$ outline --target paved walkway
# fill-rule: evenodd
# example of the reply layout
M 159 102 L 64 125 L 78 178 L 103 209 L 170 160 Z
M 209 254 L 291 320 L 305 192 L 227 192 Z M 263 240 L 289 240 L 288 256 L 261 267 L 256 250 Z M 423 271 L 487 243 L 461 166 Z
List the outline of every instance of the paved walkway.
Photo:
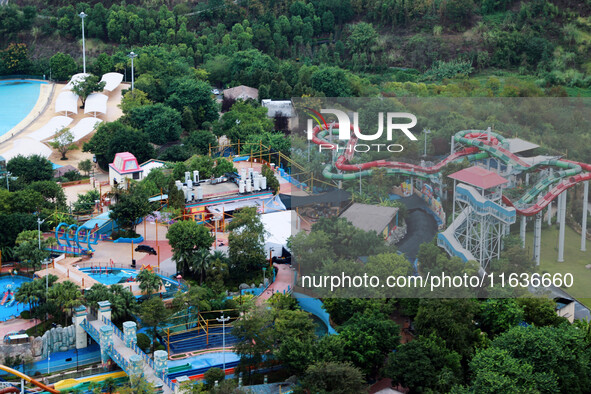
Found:
M 268 289 L 263 292 L 257 299 L 257 304 L 259 305 L 267 300 L 275 293 L 287 293 L 288 289 L 292 291 L 295 277 L 295 272 L 290 265 L 284 264 L 274 264 L 274 266 L 278 271 L 274 282 L 270 285 Z
M 144 377 L 150 382 L 154 384 L 162 384 L 162 389 L 164 394 L 170 394 L 175 393 L 167 385 L 163 383 L 161 379 L 155 376 L 155 371 L 145 362 L 143 362 L 143 367 Z M 125 344 L 114 332 L 113 337 L 113 347 L 125 360 L 129 362 L 130 356 L 137 354 L 130 348 L 125 346 Z M 88 322 L 99 332 L 100 329 L 104 324 L 98 320 L 93 320 Z

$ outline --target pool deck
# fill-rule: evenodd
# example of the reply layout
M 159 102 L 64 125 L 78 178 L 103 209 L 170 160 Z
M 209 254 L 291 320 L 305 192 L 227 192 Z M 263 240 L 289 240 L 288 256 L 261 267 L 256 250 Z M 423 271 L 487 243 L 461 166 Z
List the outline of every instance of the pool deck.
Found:
M 2 143 L 10 139 L 35 123 L 38 118 L 43 114 L 44 114 L 49 107 L 49 103 L 54 101 L 55 97 L 55 85 L 49 82 L 45 84 L 40 84 L 40 92 L 36 103 L 33 107 L 29 114 L 11 129 L 4 134 L 0 136 L 0 148 L 4 147 Z
M 55 112 L 55 103 L 65 84 L 53 84 L 49 84 L 41 85 L 41 91 L 40 96 L 33 110 L 16 126 L 0 137 L 0 155 L 12 149 L 14 142 L 20 139 L 25 138 L 48 123 L 50 119 L 61 114 Z M 109 97 L 107 104 L 107 115 L 99 115 L 96 117 L 108 122 L 116 120 L 123 115 L 121 110 L 118 106 L 121 101 L 122 95 L 122 90 L 130 88 L 130 84 L 126 83 L 121 83 L 118 88 L 111 92 L 101 92 Z M 88 159 L 92 159 L 93 154 L 80 149 L 68 152 L 68 160 L 64 161 L 60 160 L 61 156 L 58 152 L 52 150 L 49 160 L 57 164 L 63 165 L 69 164 L 77 168 L 78 162 Z M 89 114 L 84 114 L 84 110 L 79 108 L 77 114 L 67 114 L 73 121 L 69 126 L 70 128 L 76 125 L 82 118 L 89 117 Z M 91 138 L 94 133 L 91 133 L 75 143 L 80 147 Z M 32 154 L 36 152 L 25 151 L 21 154 Z

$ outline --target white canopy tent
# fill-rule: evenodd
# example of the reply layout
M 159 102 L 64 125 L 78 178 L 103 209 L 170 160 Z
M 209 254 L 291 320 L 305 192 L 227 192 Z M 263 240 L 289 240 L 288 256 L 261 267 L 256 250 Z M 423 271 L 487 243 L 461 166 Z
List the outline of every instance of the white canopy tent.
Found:
M 99 114 L 107 114 L 107 106 L 108 96 L 101 93 L 91 93 L 86 100 L 85 104 L 84 113 L 87 114 L 92 114 L 95 118 Z
M 106 83 L 104 89 L 102 90 L 106 91 L 111 92 L 117 88 L 121 83 L 123 80 L 123 74 L 114 72 L 110 73 L 107 73 L 102 76 L 101 81 Z
M 78 141 L 95 130 L 99 123 L 103 122 L 101 119 L 88 117 L 89 118 L 84 118 L 79 121 L 75 126 L 71 128 L 71 132 L 74 136 L 74 142 Z
M 56 100 L 55 108 L 55 112 L 59 113 L 63 111 L 67 117 L 68 113 L 78 114 L 78 95 L 77 95 L 70 91 L 65 91 L 60 93 Z
M 30 134 L 28 137 L 33 139 L 37 141 L 41 141 L 48 138 L 53 136 L 56 132 L 61 130 L 69 125 L 73 120 L 66 116 L 55 116 L 49 120 L 49 122 L 39 129 Z
M 261 215 L 261 221 L 265 230 L 265 247 L 266 254 L 268 257 L 270 250 L 273 256 L 282 256 L 282 248 L 288 250 L 287 243 L 288 238 L 298 232 L 297 227 L 298 219 L 295 211 L 280 211 Z
M 73 83 L 76 82 L 80 81 L 87 77 L 87 76 L 91 74 L 85 73 L 78 73 L 80 74 L 75 74 L 71 77 L 70 81 L 66 84 L 67 85 L 61 89 L 63 90 L 71 90 L 73 86 Z
M 27 137 L 23 137 L 15 140 L 11 149 L 2 155 L 7 161 L 19 155 L 27 156 L 31 156 L 36 154 L 42 156 L 46 158 L 50 156 L 52 152 L 50 148 L 44 144 L 40 142 Z

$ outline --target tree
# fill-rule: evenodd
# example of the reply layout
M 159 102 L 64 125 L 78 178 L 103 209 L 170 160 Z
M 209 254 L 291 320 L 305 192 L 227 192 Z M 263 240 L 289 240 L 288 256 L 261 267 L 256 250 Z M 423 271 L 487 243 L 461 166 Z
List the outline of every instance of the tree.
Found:
M 168 97 L 164 103 L 182 113 L 185 107 L 190 108 L 194 116 L 194 120 L 198 127 L 201 127 L 204 122 L 212 122 L 218 118 L 218 113 L 217 104 L 210 91 L 211 89 L 209 83 L 197 80 L 191 77 L 182 77 L 174 80 L 171 84 L 168 90 Z
M 207 384 L 206 387 L 209 389 L 213 388 L 216 383 L 221 383 L 225 378 L 225 373 L 222 369 L 215 367 L 208 369 L 203 376 Z
M 94 75 L 87 75 L 79 80 L 73 81 L 72 86 L 72 92 L 79 96 L 82 102 L 81 108 L 83 108 L 87 99 L 89 95 L 95 92 L 99 92 L 103 90 L 105 86 L 106 82 L 100 82 L 99 77 Z
M 260 106 L 257 102 L 239 100 L 232 106 L 231 110 L 223 114 L 219 121 L 215 126 L 214 133 L 218 136 L 226 135 L 232 142 L 237 143 L 238 140 L 245 141 L 249 135 L 258 135 L 266 133 L 271 133 L 273 130 L 273 121 L 267 117 L 267 109 Z
M 280 190 L 280 183 L 273 171 L 269 166 L 263 164 L 262 169 L 262 174 L 266 179 L 268 189 L 269 188 L 272 190 L 274 195 L 278 194 Z
M 383 364 L 386 355 L 393 351 L 398 345 L 400 341 L 399 326 L 394 322 L 381 313 L 366 313 L 362 315 L 357 313 L 343 326 L 339 328 L 339 335 L 342 339 L 344 344 L 344 351 L 346 359 L 362 370 L 365 374 L 371 376 L 375 374 Z
M 555 313 L 556 303 L 552 300 L 542 297 L 531 297 L 529 298 L 521 298 L 516 300 L 519 305 L 523 308 L 524 316 L 524 320 L 528 323 L 537 326 L 557 326 L 564 322 L 564 318 L 557 316 L 556 311 Z
M 150 142 L 160 145 L 173 141 L 178 140 L 181 132 L 181 116 L 179 111 L 160 103 L 138 106 L 132 109 L 126 117 L 127 121 L 135 128 L 144 132 L 149 136 Z
M 140 282 L 139 287 L 142 292 L 149 298 L 153 293 L 158 292 L 162 284 L 162 280 L 159 275 L 152 271 L 146 269 L 142 269 L 137 275 L 136 280 Z
M 214 240 L 214 238 L 206 227 L 198 224 L 192 220 L 177 222 L 170 226 L 166 236 L 173 250 L 173 259 L 176 263 L 178 271 L 183 273 L 184 275 L 189 272 L 189 268 L 198 257 L 198 251 L 204 249 L 209 250 Z
M 157 297 L 154 297 L 142 303 L 140 309 L 140 315 L 143 326 L 149 327 L 152 334 L 152 353 L 154 350 L 154 343 L 156 339 L 158 328 L 170 315 L 170 311 L 165 305 L 161 298 Z
M 367 388 L 361 371 L 350 363 L 334 362 L 320 362 L 310 366 L 307 370 L 302 380 L 303 386 L 311 392 L 319 392 L 343 394 L 354 394 L 366 392 Z
M 450 350 L 454 350 L 463 357 L 467 359 L 471 357 L 477 344 L 480 340 L 480 333 L 474 324 L 475 316 L 478 306 L 474 300 L 470 299 L 422 299 L 420 303 L 418 312 L 415 321 L 415 327 L 420 335 L 427 336 L 434 334 L 446 341 L 447 346 Z
M 111 377 L 107 377 L 102 383 L 101 389 L 106 392 L 110 394 L 111 394 L 117 389 L 117 385 L 115 379 Z
M 458 353 L 447 349 L 443 340 L 434 335 L 423 337 L 401 345 L 394 354 L 390 356 L 385 370 L 386 376 L 392 378 L 393 382 L 399 384 L 413 392 L 428 392 L 432 390 L 436 392 L 448 392 L 453 385 L 461 382 L 462 368 L 460 361 L 461 357 Z
M 371 23 L 362 22 L 353 26 L 351 30 L 350 34 L 347 39 L 347 46 L 350 51 L 357 54 L 362 53 L 369 54 L 372 48 L 377 44 L 378 34 Z
M 6 74 L 26 74 L 30 66 L 30 61 L 28 57 L 28 49 L 26 44 L 22 43 L 10 43 L 6 49 L 0 51 L 0 58 L 6 70 Z
M 89 176 L 91 169 L 92 171 L 93 164 L 91 160 L 90 159 L 86 159 L 79 162 L 78 167 L 79 170 L 85 172 L 87 176 Z
M 136 88 L 133 89 L 126 92 L 123 96 L 119 105 L 119 106 L 124 114 L 128 114 L 135 108 L 143 106 L 152 104 L 152 101 L 148 97 L 146 93 Z
M 53 164 L 47 159 L 40 155 L 33 155 L 26 157 L 27 156 L 18 155 L 7 162 L 7 170 L 13 174 L 11 175 L 18 178 L 18 182 L 24 185 L 35 181 L 48 180 L 52 180 L 53 176 Z
M 29 231 L 24 231 L 18 234 L 15 242 L 17 246 L 15 250 L 15 255 L 23 262 L 25 266 L 29 266 L 36 270 L 41 267 L 41 262 L 45 260 L 49 256 L 49 252 L 44 248 L 48 246 L 48 241 L 41 236 L 41 248 L 39 248 L 39 232 L 36 230 L 31 230 Z
M 352 91 L 348 78 L 347 79 L 348 74 L 343 70 L 337 67 L 327 66 L 323 66 L 313 73 L 310 82 L 311 86 L 317 91 L 324 93 L 326 97 L 347 97 L 351 95 Z
M 153 386 L 145 377 L 141 376 L 131 376 L 129 384 L 118 389 L 118 394 L 156 394 L 156 390 Z
M 253 273 L 258 273 L 265 262 L 264 242 L 265 230 L 256 208 L 252 207 L 247 207 L 240 210 L 234 214 L 234 218 L 227 227 L 230 231 L 229 238 L 229 256 L 232 268 L 231 273 L 237 277 L 243 277 Z
M 274 339 L 272 322 L 273 318 L 271 311 L 264 307 L 257 307 L 245 315 L 233 324 L 232 335 L 237 338 L 237 342 L 234 346 L 235 353 L 240 356 L 240 369 L 248 371 L 249 377 L 252 369 L 262 365 L 265 360 L 264 356 L 272 348 Z
M 147 135 L 118 120 L 113 122 L 105 122 L 101 123 L 90 140 L 83 145 L 83 151 L 95 153 L 100 168 L 108 168 L 108 164 L 112 162 L 117 152 L 130 152 L 137 158 L 138 162 L 142 162 L 154 157 L 154 149 L 150 143 Z
M 136 186 L 130 186 L 126 192 L 119 194 L 117 201 L 110 209 L 109 217 L 116 222 L 119 227 L 127 230 L 131 233 L 135 233 L 135 228 L 141 219 L 152 212 L 152 207 L 148 201 L 148 197 L 141 189 Z
M 59 184 L 53 181 L 37 181 L 30 183 L 27 187 L 27 189 L 40 193 L 46 201 L 45 207 L 49 209 L 62 209 L 66 207 L 66 199 L 65 195 L 64 190 Z
M 54 135 L 54 139 L 48 143 L 50 146 L 55 149 L 62 155 L 61 160 L 67 160 L 66 155 L 68 151 L 78 149 L 77 145 L 73 143 L 75 138 L 69 128 L 63 128 Z
M 73 314 L 73 309 L 81 304 L 82 295 L 79 287 L 73 282 L 69 281 L 65 281 L 54 285 L 50 288 L 49 299 L 57 305 L 64 313 L 64 327 L 67 327 L 68 315 L 68 310 L 71 317 Z
M 214 134 L 207 130 L 198 130 L 189 133 L 188 137 L 184 140 L 184 144 L 190 146 L 192 149 L 192 151 L 198 154 L 204 155 L 208 154 L 210 146 L 215 146 L 217 141 L 217 140 Z
M 51 70 L 51 77 L 56 80 L 60 81 L 64 81 L 68 80 L 71 76 L 77 72 L 78 66 L 75 61 L 70 55 L 58 52 L 50 58 L 49 63 Z
M 494 336 L 506 331 L 510 328 L 519 324 L 524 320 L 524 312 L 520 305 L 513 299 L 487 299 L 480 303 L 480 310 L 477 316 L 481 330 L 482 330 Z

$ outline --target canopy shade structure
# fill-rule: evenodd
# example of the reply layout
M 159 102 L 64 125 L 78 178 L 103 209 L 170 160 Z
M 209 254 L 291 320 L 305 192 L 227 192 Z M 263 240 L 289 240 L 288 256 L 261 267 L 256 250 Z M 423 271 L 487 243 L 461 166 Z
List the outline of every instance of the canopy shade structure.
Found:
M 46 158 L 50 156 L 52 151 L 49 147 L 39 141 L 34 140 L 30 138 L 24 137 L 18 139 L 14 141 L 13 146 L 8 152 L 1 154 L 7 161 L 19 155 L 27 156 L 31 156 L 36 154 L 42 156 Z
M 266 255 L 268 255 L 270 250 L 274 256 L 282 256 L 282 248 L 289 250 L 287 246 L 288 239 L 297 232 L 296 226 L 297 218 L 295 211 L 283 211 L 260 215 L 260 218 L 266 232 L 265 235 L 265 245 Z
M 77 95 L 70 91 L 65 91 L 60 93 L 56 100 L 55 108 L 55 112 L 59 113 L 64 112 L 67 117 L 68 113 L 78 114 L 78 95 Z
M 86 77 L 91 74 L 85 73 L 78 73 L 80 74 L 75 74 L 71 77 L 70 81 L 66 84 L 67 85 L 61 89 L 63 90 L 71 90 L 74 82 L 78 82 L 86 78 Z
M 84 113 L 87 114 L 92 114 L 96 117 L 97 114 L 107 114 L 107 106 L 108 96 L 101 93 L 91 93 L 86 100 L 85 104 Z
M 28 137 L 33 139 L 37 141 L 41 141 L 48 138 L 53 136 L 57 132 L 68 126 L 73 120 L 71 118 L 64 116 L 55 116 L 49 120 L 49 122 L 42 127 L 30 134 Z
M 95 130 L 102 121 L 101 119 L 96 118 L 92 118 L 84 118 L 79 121 L 75 126 L 71 128 L 71 132 L 74 136 L 74 142 L 78 141 Z
M 508 180 L 493 172 L 482 167 L 472 166 L 473 167 L 465 168 L 450 175 L 448 177 L 456 180 L 485 190 L 508 183 Z
M 111 72 L 113 73 L 107 73 L 102 76 L 101 81 L 106 83 L 104 89 L 102 90 L 106 91 L 111 92 L 117 88 L 121 83 L 123 80 L 123 74 L 119 73 Z

